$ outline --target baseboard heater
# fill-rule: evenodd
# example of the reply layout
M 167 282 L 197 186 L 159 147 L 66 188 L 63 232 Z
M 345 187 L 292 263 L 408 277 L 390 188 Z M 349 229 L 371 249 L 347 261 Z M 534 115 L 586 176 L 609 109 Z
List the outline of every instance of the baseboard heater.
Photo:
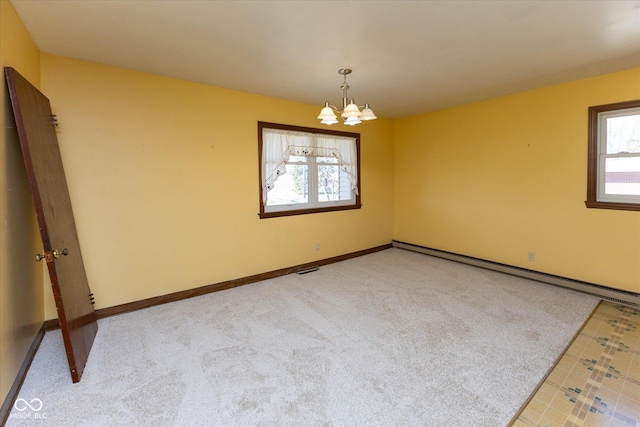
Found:
M 522 268 L 453 253 L 402 242 L 394 240 L 392 243 L 393 247 L 412 251 L 488 269 L 505 273 L 520 277 L 534 280 L 579 291 L 604 299 L 637 307 L 640 307 L 640 294 L 628 291 L 619 290 L 604 286 Z

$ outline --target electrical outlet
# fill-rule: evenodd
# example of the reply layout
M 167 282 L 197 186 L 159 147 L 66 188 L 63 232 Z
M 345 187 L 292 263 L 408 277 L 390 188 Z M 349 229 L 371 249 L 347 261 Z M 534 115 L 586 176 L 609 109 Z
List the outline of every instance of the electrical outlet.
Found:
M 528 252 L 528 253 L 527 257 L 528 261 L 533 262 L 535 262 L 535 252 Z
M 315 250 L 318 251 L 320 250 L 320 243 L 316 243 L 315 246 Z

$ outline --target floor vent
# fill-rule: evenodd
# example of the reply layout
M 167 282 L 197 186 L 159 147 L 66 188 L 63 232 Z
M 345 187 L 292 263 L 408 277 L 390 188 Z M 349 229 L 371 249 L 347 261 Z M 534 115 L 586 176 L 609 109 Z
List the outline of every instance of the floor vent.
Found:
M 550 274 L 480 259 L 412 244 L 397 241 L 393 241 L 393 247 L 404 249 L 450 260 L 509 274 L 575 290 L 595 296 L 603 299 L 636 307 L 640 307 L 640 294 L 608 287 Z
M 310 273 L 319 270 L 319 267 L 313 267 L 311 268 L 310 268 L 302 270 L 296 272 L 296 274 L 301 275 Z

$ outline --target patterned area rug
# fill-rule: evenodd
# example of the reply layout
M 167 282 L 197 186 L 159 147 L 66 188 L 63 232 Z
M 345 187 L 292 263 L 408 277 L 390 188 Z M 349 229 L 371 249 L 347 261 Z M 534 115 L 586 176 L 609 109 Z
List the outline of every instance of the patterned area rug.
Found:
M 606 301 L 602 301 L 592 316 L 514 423 L 516 427 L 554 425 L 567 427 L 590 426 L 640 426 L 640 332 L 638 328 L 640 320 L 640 310 L 635 308 Z

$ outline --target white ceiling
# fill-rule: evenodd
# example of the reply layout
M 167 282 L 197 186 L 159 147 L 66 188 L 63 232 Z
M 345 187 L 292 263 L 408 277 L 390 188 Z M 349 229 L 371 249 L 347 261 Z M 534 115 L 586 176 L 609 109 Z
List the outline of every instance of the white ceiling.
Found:
M 143 71 L 202 83 L 323 106 L 323 102 L 340 103 L 342 77 L 336 71 L 342 67 L 355 70 L 348 78 L 349 94 L 358 104 L 369 103 L 379 117 L 398 118 L 535 88 L 640 66 L 640 0 L 507 1 L 293 1 L 87 0 L 10 0 L 39 47 L 44 52 Z

